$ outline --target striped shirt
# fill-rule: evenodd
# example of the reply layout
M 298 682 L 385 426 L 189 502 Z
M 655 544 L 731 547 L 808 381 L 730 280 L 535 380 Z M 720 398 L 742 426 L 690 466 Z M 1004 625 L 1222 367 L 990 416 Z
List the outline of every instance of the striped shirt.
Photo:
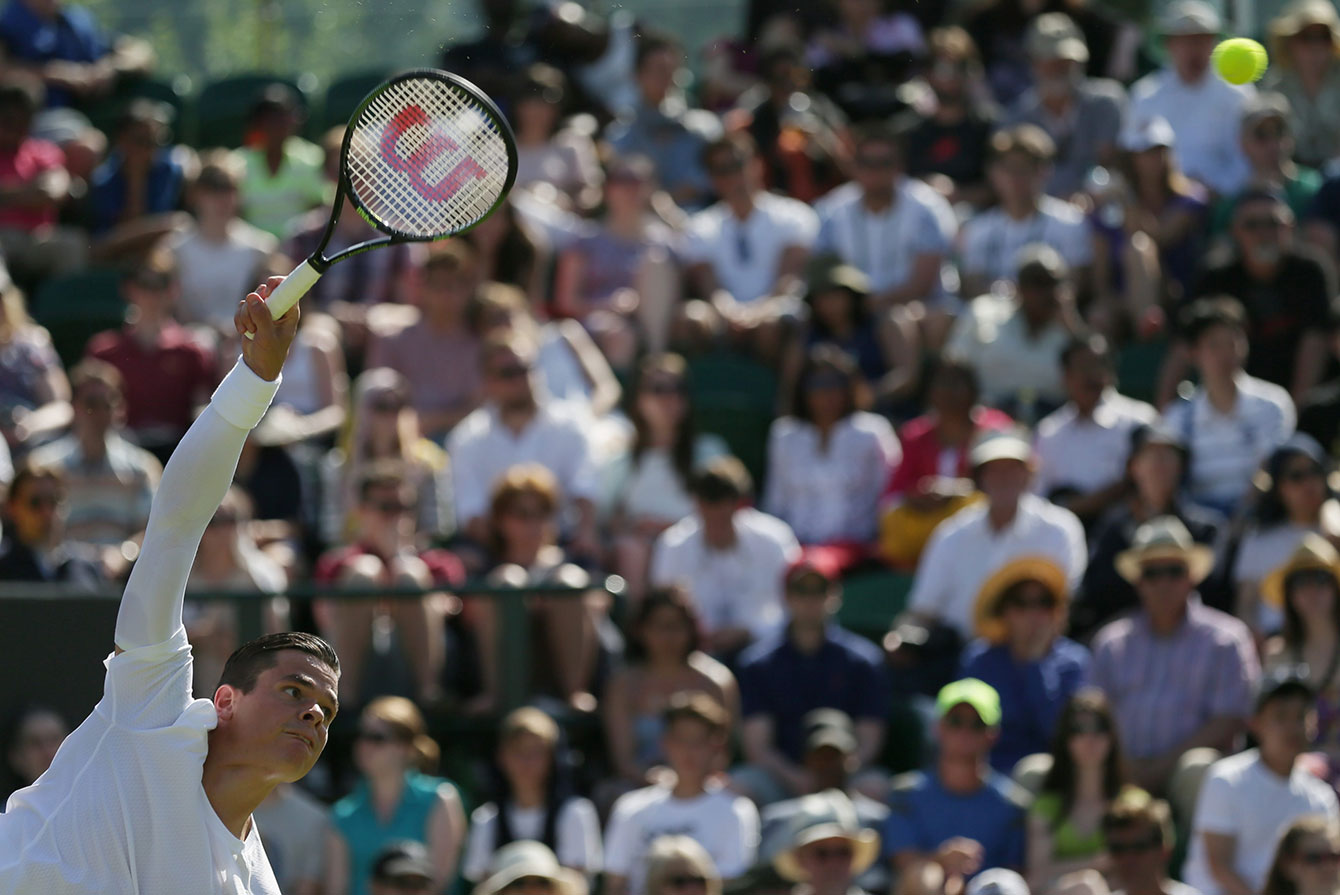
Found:
M 1071 268 L 1083 268 L 1092 263 L 1093 255 L 1090 229 L 1082 211 L 1076 205 L 1045 195 L 1039 201 L 1037 212 L 1023 220 L 1014 220 L 999 208 L 991 209 L 972 218 L 963 228 L 961 234 L 960 268 L 964 276 L 987 276 L 992 282 L 1002 280 L 1013 283 L 1017 273 L 1020 252 L 1028 245 L 1045 244 L 1057 251 Z
M 1153 632 L 1143 610 L 1102 627 L 1093 641 L 1092 681 L 1111 699 L 1117 716 L 1124 751 L 1132 758 L 1149 758 L 1168 752 L 1214 717 L 1248 717 L 1260 670 L 1251 636 L 1244 623 L 1231 616 L 1203 605 L 1197 595 L 1190 597 L 1185 620 L 1173 634 L 1160 637 Z
M 1266 457 L 1293 434 L 1296 424 L 1295 406 L 1284 388 L 1240 372 L 1236 379 L 1238 398 L 1232 413 L 1224 415 L 1211 405 L 1204 389 L 1197 389 L 1189 399 L 1174 404 L 1165 411 L 1164 420 L 1167 426 L 1181 435 L 1190 448 L 1189 490 L 1193 501 L 1230 514 L 1246 492 L 1253 476 Z

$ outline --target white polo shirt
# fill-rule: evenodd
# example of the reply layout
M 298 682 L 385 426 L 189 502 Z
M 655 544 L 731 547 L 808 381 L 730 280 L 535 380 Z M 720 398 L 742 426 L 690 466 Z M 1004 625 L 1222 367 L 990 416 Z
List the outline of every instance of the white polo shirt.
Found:
M 1088 561 L 1083 527 L 1073 513 L 1029 493 L 1021 497 L 1015 518 L 1003 531 L 994 531 L 988 522 L 985 503 L 967 507 L 940 524 L 934 531 L 921 558 L 909 600 L 909 609 L 933 616 L 958 630 L 967 639 L 973 635 L 973 612 L 980 589 L 992 573 L 1010 561 L 1025 556 L 1047 556 L 1065 570 L 1072 588 L 1080 581 Z
M 712 268 L 719 284 L 738 301 L 747 303 L 769 296 L 778 279 L 780 262 L 785 251 L 792 247 L 811 248 L 819 227 L 816 213 L 805 203 L 763 191 L 755 196 L 753 212 L 744 221 L 739 220 L 725 203 L 718 203 L 692 216 L 687 225 L 682 252 L 688 263 L 706 263 Z
M 964 276 L 986 276 L 992 281 L 1003 280 L 1014 283 L 1017 274 L 1021 250 L 1030 244 L 1045 244 L 1056 250 L 1072 269 L 1085 267 L 1092 263 L 1093 253 L 1090 228 L 1081 210 L 1073 204 L 1044 195 L 1039 201 L 1038 211 L 1023 220 L 1013 219 L 996 207 L 967 221 L 961 232 L 960 268 Z
M 1034 492 L 1045 496 L 1058 488 L 1067 487 L 1089 494 L 1123 479 L 1130 448 L 1131 433 L 1138 425 L 1154 423 L 1158 413 L 1151 405 L 1123 396 L 1114 389 L 1108 389 L 1089 418 L 1081 418 L 1074 404 L 1069 403 L 1037 423 L 1035 448 L 1038 469 L 1033 488 Z
M 972 300 L 955 322 L 947 340 L 944 353 L 971 364 L 977 372 L 984 402 L 994 406 L 1005 406 L 1031 392 L 1034 397 L 1060 403 L 1065 398 L 1060 368 L 1060 357 L 1073 335 L 1056 319 L 1037 333 L 1030 332 L 1014 294 L 991 292 Z
M 1174 155 L 1183 173 L 1223 195 L 1233 195 L 1244 187 L 1249 177 L 1249 166 L 1241 147 L 1241 121 L 1244 104 L 1256 91 L 1251 85 L 1231 85 L 1210 71 L 1196 84 L 1183 83 L 1172 70 L 1162 69 L 1140 79 L 1131 87 L 1126 128 L 1140 128 L 1153 117 L 1163 117 L 1170 123 L 1175 137 Z

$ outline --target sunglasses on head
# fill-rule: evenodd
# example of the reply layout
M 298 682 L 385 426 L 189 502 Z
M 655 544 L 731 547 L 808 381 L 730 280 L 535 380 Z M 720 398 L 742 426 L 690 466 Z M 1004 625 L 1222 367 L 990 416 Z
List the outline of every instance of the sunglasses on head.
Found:
M 1171 580 L 1180 580 L 1188 576 L 1189 572 L 1186 563 L 1150 563 L 1141 568 L 1141 580 L 1146 581 Z
M 1162 838 L 1158 833 L 1154 833 L 1144 838 L 1125 842 L 1109 840 L 1106 845 L 1108 852 L 1114 856 L 1131 855 L 1143 853 L 1163 847 Z
M 1300 863 L 1310 866 L 1317 866 L 1330 863 L 1340 863 L 1340 851 L 1333 850 L 1319 851 L 1300 852 L 1296 858 Z

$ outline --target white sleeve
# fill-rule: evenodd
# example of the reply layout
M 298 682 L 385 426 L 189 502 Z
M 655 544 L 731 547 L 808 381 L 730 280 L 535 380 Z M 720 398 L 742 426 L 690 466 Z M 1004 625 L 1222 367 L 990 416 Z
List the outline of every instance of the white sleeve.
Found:
M 632 802 L 626 796 L 616 801 L 606 828 L 604 860 L 604 872 L 623 877 L 629 877 L 638 856 L 636 852 L 638 840 L 636 817 Z
M 598 818 L 593 804 L 585 798 L 572 798 L 567 801 L 561 810 L 558 821 L 556 850 L 560 865 L 588 872 L 598 870 L 603 864 L 602 849 Z
M 488 508 L 488 492 L 492 484 L 475 464 L 478 440 L 462 438 L 454 445 L 449 445 L 450 469 L 455 505 L 455 519 L 458 526 L 464 527 L 473 519 L 485 516 Z
M 1234 785 L 1213 767 L 1211 767 L 1197 799 L 1193 820 L 1193 836 L 1208 833 L 1235 836 L 1240 832 L 1239 823 L 1242 813 L 1248 806 L 1238 804 Z
M 720 852 L 718 856 L 718 871 L 723 879 L 732 879 L 742 876 L 753 865 L 759 842 L 759 816 L 752 802 L 742 797 L 736 797 L 732 803 L 729 823 L 721 832 Z
M 183 632 L 182 615 L 185 587 L 200 538 L 231 483 L 246 436 L 266 412 L 283 378 L 271 382 L 261 379 L 240 360 L 215 392 L 209 405 L 186 433 L 166 466 L 152 508 L 140 556 L 133 569 L 121 602 L 115 632 L 115 644 L 125 651 L 164 642 Z
M 476 808 L 471 816 L 466 846 L 461 867 L 461 874 L 472 883 L 478 883 L 486 876 L 493 851 L 492 846 L 496 839 L 496 806 L 491 802 Z
M 947 599 L 947 571 L 952 565 L 953 557 L 946 555 L 945 540 L 946 520 L 940 523 L 933 532 L 917 566 L 914 583 L 908 601 L 908 609 L 938 618 L 942 616 L 941 608 Z

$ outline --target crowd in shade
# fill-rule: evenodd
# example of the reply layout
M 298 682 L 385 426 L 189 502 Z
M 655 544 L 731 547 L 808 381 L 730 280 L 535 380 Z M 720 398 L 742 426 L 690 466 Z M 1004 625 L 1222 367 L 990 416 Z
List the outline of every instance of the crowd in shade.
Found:
M 1340 15 L 1329 0 L 1291 0 L 1263 28 L 1271 65 L 1259 84 L 1229 85 L 1210 64 L 1227 22 L 1204 0 L 1172 0 L 1136 21 L 1087 0 L 749 1 L 746 27 L 692 56 L 654 21 L 562 3 L 484 0 L 480 35 L 443 48 L 440 65 L 481 85 L 508 115 L 519 146 L 516 187 L 497 212 L 460 238 L 369 252 L 332 268 L 308 295 L 282 384 L 196 554 L 186 612 L 198 694 L 210 696 L 224 662 L 249 629 L 312 631 L 339 651 L 341 714 L 315 773 L 273 792 L 255 816 L 283 890 L 301 895 L 718 895 L 747 892 L 811 895 L 1338 895 L 1340 887 L 1340 284 Z M 0 583 L 115 594 L 134 566 L 162 465 L 239 352 L 231 315 L 247 289 L 306 257 L 320 240 L 337 178 L 342 128 L 320 133 L 288 79 L 249 86 L 237 146 L 199 145 L 151 92 L 154 50 L 62 0 L 0 2 Z M 38 779 L 69 729 L 60 712 L 37 701 L 0 720 L 0 795 Z M 331 251 L 376 235 L 358 214 L 342 215 Z

